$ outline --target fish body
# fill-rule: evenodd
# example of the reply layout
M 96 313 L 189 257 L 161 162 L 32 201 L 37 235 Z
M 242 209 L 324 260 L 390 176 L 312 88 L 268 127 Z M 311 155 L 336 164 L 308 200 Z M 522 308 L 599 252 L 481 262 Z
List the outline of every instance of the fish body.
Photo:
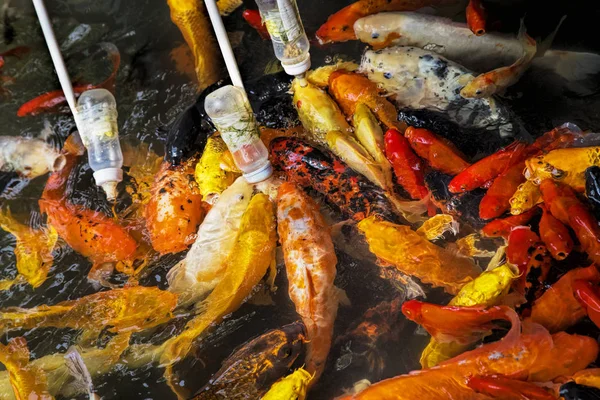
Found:
M 449 293 L 454 294 L 458 292 L 462 286 L 471 281 L 480 274 L 480 270 L 471 259 L 457 256 L 431 243 L 408 227 L 378 220 L 374 217 L 370 217 L 359 222 L 358 227 L 365 236 L 371 250 L 382 262 L 393 265 L 402 272 L 416 277 L 425 283 L 429 283 L 435 286 L 442 287 Z
M 568 257 L 573 248 L 574 244 L 569 232 L 565 225 L 563 224 L 548 211 L 547 207 L 542 207 L 543 213 L 539 225 L 539 232 L 542 240 L 552 255 L 556 260 L 562 260 Z
M 177 253 L 186 249 L 194 241 L 197 228 L 204 218 L 204 211 L 201 205 L 202 197 L 194 180 L 194 159 L 190 159 L 180 166 L 174 167 L 165 161 L 156 176 L 152 187 L 149 201 L 145 208 L 146 227 L 150 235 L 153 248 L 161 254 Z
M 526 163 L 522 162 L 512 166 L 498 176 L 491 185 L 482 200 L 479 207 L 479 214 L 482 219 L 491 219 L 499 217 L 511 208 L 511 199 L 521 184 L 526 180 L 523 173 Z
M 469 378 L 467 385 L 477 393 L 483 394 L 495 399 L 520 400 L 556 400 L 556 396 L 549 390 L 537 385 L 536 384 L 498 376 L 483 376 L 479 377 L 473 377 Z
M 308 386 L 313 376 L 301 367 L 291 374 L 274 383 L 266 394 L 262 398 L 262 400 L 305 400 Z
M 595 265 L 584 268 L 577 268 L 569 271 L 564 275 L 543 294 L 533 305 L 531 312 L 531 321 L 538 323 L 542 325 L 551 332 L 556 332 L 564 330 L 573 325 L 586 316 L 586 311 L 575 296 L 573 288 L 574 282 L 581 280 L 596 283 L 600 282 L 600 274 Z
M 192 51 L 194 58 L 197 79 L 200 91 L 219 80 L 221 67 L 221 58 L 212 31 L 210 22 L 206 14 L 204 3 L 191 0 L 166 0 L 170 10 L 171 19 L 181 32 L 186 42 Z
M 7 345 L 0 344 L 0 361 L 5 367 L 8 372 L 11 385 L 16 399 L 21 400 L 37 399 L 40 400 L 51 400 L 55 398 L 49 392 L 47 378 L 43 371 L 29 363 L 30 353 L 25 338 L 21 337 L 11 339 Z
M 278 329 L 271 330 L 255 338 L 244 344 L 224 361 L 220 370 L 215 373 L 208 384 L 195 395 L 192 400 L 243 399 L 259 399 L 269 388 L 273 384 L 286 373 L 298 356 L 303 348 L 304 328 L 301 323 L 294 323 Z
M 74 300 L 65 301 L 52 306 L 44 305 L 28 309 L 12 307 L 2 309 L 0 316 L 0 331 L 5 332 L 18 329 L 31 329 L 39 327 L 49 327 L 81 329 L 98 332 L 108 325 L 112 332 L 136 331 L 156 326 L 169 320 L 177 302 L 177 297 L 172 293 L 153 287 L 136 286 L 121 289 L 117 289 L 96 293 Z
M 242 217 L 239 230 L 231 252 L 225 260 L 221 279 L 204 302 L 205 307 L 198 315 L 188 322 L 182 333 L 166 341 L 163 345 L 164 350 L 161 355 L 161 364 L 166 366 L 165 376 L 170 387 L 176 394 L 183 397 L 178 388 L 177 378 L 173 372 L 173 364 L 186 357 L 191 350 L 194 339 L 204 332 L 210 325 L 218 323 L 228 314 L 238 309 L 251 293 L 254 288 L 264 276 L 274 259 L 274 252 L 276 245 L 275 216 L 272 203 L 267 195 L 259 193 L 253 197 Z
M 225 261 L 230 254 L 235 243 L 242 221 L 242 217 L 252 198 L 253 187 L 241 176 L 228 188 L 221 195 L 218 200 L 208 213 L 200 226 L 194 243 L 184 259 L 168 271 L 167 276 L 170 291 L 179 295 L 179 304 L 188 304 L 196 301 L 216 286 L 220 280 L 225 266 Z
M 0 171 L 7 172 L 15 172 L 21 176 L 32 179 L 50 172 L 58 171 L 65 166 L 65 157 L 58 151 L 43 140 L 8 136 L 0 136 Z
M 286 182 L 280 186 L 277 197 L 278 234 L 282 245 L 289 285 L 289 294 L 307 329 L 308 349 L 306 364 L 307 371 L 315 376 L 315 382 L 324 370 L 332 339 L 334 322 L 337 314 L 338 300 L 338 293 L 333 283 L 336 275 L 337 258 L 329 229 L 315 202 L 293 183 Z
M 390 220 L 395 220 L 394 207 L 388 199 L 385 192 L 361 175 L 349 168 L 331 153 L 323 151 L 311 146 L 302 140 L 294 138 L 279 138 L 272 141 L 270 147 L 271 157 L 274 165 L 285 172 L 289 181 L 293 182 L 304 188 L 312 188 L 324 196 L 328 202 L 340 209 L 345 215 L 359 221 L 374 213 Z
M 199 192 L 203 200 L 210 204 L 214 204 L 221 193 L 231 185 L 237 177 L 234 173 L 221 169 L 221 161 L 224 154 L 227 150 L 227 146 L 220 136 L 211 136 L 208 140 L 205 148 L 200 159 L 195 168 L 195 178 L 198 185 Z
M 598 327 L 600 327 L 600 297 L 596 285 L 584 280 L 578 280 L 573 282 L 572 286 L 574 295 L 581 305 L 592 322 Z
M 468 69 L 435 53 L 414 47 L 395 46 L 375 51 L 367 50 L 363 57 L 360 70 L 392 96 L 402 106 L 417 109 L 428 109 L 446 113 L 450 119 L 462 127 L 468 127 L 498 131 L 501 137 L 514 136 L 517 130 L 511 119 L 510 110 L 492 98 L 478 99 L 464 99 L 459 92 L 474 75 Z
M 457 175 L 471 165 L 459 154 L 457 149 L 450 143 L 437 136 L 436 134 L 426 129 L 410 127 L 408 127 L 404 134 L 413 149 L 421 158 L 425 159 L 432 168 L 449 175 Z
M 518 226 L 512 229 L 508 237 L 508 245 L 506 251 L 507 260 L 513 265 L 517 267 L 521 273 L 524 273 L 527 265 L 532 255 L 533 250 L 538 243 L 540 243 L 540 237 L 527 226 Z
M 13 218 L 9 211 L 0 210 L 0 228 L 14 235 L 16 239 L 16 246 L 14 251 L 16 258 L 16 264 L 19 275 L 23 278 L 34 288 L 39 287 L 46 279 L 49 271 L 52 266 L 53 258 L 52 252 L 58 238 L 56 230 L 51 226 L 39 229 L 34 229 L 20 223 Z M 0 288 L 6 287 L 6 282 L 0 281 Z M 18 281 L 19 277 L 9 283 L 9 285 Z
M 469 0 L 466 10 L 466 16 L 467 24 L 469 28 L 475 35 L 480 36 L 485 34 L 485 30 L 486 20 L 487 14 L 480 0 Z
M 538 212 L 537 208 L 535 208 L 518 215 L 513 215 L 505 218 L 493 220 L 484 226 L 481 231 L 486 237 L 503 237 L 507 239 L 514 228 L 520 226 L 527 224 Z
M 400 132 L 395 129 L 389 129 L 385 135 L 385 150 L 386 156 L 392 166 L 398 184 L 414 199 L 421 199 L 425 198 L 429 195 L 429 191 L 425 185 L 423 172 L 424 166 L 422 162 L 419 158 L 413 151 L 408 141 Z
M 419 9 L 427 6 L 448 5 L 456 3 L 452 0 L 360 0 L 352 4 L 329 16 L 328 21 L 318 29 L 316 36 L 321 44 L 346 41 L 356 39 L 353 27 L 356 21 L 360 18 L 376 13 L 386 11 L 410 11 Z

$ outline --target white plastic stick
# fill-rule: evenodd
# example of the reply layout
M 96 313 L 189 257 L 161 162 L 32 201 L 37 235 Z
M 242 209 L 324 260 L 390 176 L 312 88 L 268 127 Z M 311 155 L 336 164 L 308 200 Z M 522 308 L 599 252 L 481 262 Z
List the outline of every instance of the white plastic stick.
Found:
M 216 35 L 218 43 L 222 53 L 229 74 L 233 85 L 244 89 L 244 87 L 239 69 L 225 28 L 222 20 L 215 0 L 205 0 L 205 2 L 212 25 Z
M 44 4 L 43 0 L 33 0 L 33 2 L 52 60 L 67 102 L 75 118 L 77 117 L 75 98 L 71 81 L 55 36 L 46 8 Z

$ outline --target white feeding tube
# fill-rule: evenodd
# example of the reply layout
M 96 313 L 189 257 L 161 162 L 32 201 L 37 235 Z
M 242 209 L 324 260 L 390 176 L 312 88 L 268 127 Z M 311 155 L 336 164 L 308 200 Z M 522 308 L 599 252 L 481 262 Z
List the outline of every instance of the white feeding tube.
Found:
M 206 7 L 222 54 L 229 74 L 232 82 L 234 86 L 244 89 L 244 87 L 240 72 L 225 28 L 222 20 L 215 0 L 205 0 Z
M 58 77 L 67 102 L 75 119 L 76 126 L 78 121 L 75 98 L 71 81 L 67 70 L 58 44 L 43 0 L 33 0 L 33 4 L 39 20 L 45 40 L 47 45 Z

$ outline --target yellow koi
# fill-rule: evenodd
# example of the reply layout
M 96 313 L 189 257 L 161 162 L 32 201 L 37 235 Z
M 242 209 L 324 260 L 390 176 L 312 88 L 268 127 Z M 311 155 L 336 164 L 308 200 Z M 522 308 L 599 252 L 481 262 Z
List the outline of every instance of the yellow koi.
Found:
M 161 356 L 161 364 L 166 365 L 165 376 L 170 387 L 179 397 L 184 397 L 178 389 L 177 379 L 173 372 L 173 364 L 186 357 L 192 348 L 193 341 L 211 325 L 222 321 L 223 317 L 238 309 L 251 293 L 253 289 L 263 277 L 274 259 L 274 252 L 276 245 L 275 218 L 273 206 L 267 195 L 260 193 L 254 196 L 242 218 L 239 233 L 230 256 L 226 259 L 223 275 L 221 280 L 205 301 L 206 308 L 203 312 L 188 322 L 184 330 L 181 334 L 166 341 L 163 345 L 164 350 Z
M 482 270 L 470 259 L 465 257 L 460 257 L 440 247 L 433 244 L 406 226 L 398 225 L 385 221 L 380 221 L 375 217 L 370 217 L 358 223 L 358 228 L 365 236 L 371 252 L 377 256 L 380 261 L 393 265 L 403 273 L 417 277 L 422 281 L 438 287 L 443 287 L 448 293 L 455 294 L 466 284 L 478 276 Z
M 519 186 L 509 201 L 511 207 L 509 212 L 513 215 L 519 215 L 529 210 L 539 204 L 543 202 L 539 186 L 530 180 L 528 180 L 520 185 Z
M 506 294 L 514 280 L 518 277 L 518 273 L 513 270 L 507 263 L 490 271 L 483 272 L 480 276 L 463 286 L 459 293 L 449 302 L 449 306 L 491 306 L 496 304 L 502 296 Z M 426 369 L 437 365 L 442 362 L 452 358 L 464 351 L 469 347 L 456 342 L 441 343 L 432 338 L 429 343 L 422 353 L 420 361 L 422 368 Z
M 459 228 L 458 222 L 450 215 L 444 214 L 437 214 L 424 222 L 415 232 L 430 241 L 442 238 L 447 231 L 457 235 Z
M 332 73 L 338 70 L 342 69 L 351 72 L 356 71 L 359 67 L 359 65 L 353 62 L 339 62 L 335 64 L 323 66 L 313 70 L 309 70 L 306 75 L 306 79 L 312 84 L 318 87 L 322 88 L 326 88 L 329 84 L 329 80 Z
M 478 233 L 473 233 L 457 240 L 455 243 L 458 252 L 463 255 L 467 257 L 490 257 L 494 256 L 494 252 L 481 249 L 477 247 L 477 244 L 481 238 Z
M 20 223 L 13 218 L 9 210 L 0 210 L 0 228 L 16 237 L 16 246 L 14 251 L 16 258 L 16 265 L 19 276 L 13 280 L 5 281 L 0 281 L 0 290 L 4 290 L 9 288 L 14 284 L 24 279 L 34 288 L 39 287 L 47 278 L 48 274 L 53 262 L 53 257 L 52 252 L 58 239 L 58 235 L 55 229 L 51 226 L 40 229 L 34 229 Z
M 272 385 L 270 389 L 262 398 L 262 400 L 305 400 L 308 385 L 312 378 L 312 375 L 302 368 L 299 368 L 291 374 L 283 378 Z
M 203 154 L 195 168 L 195 179 L 198 184 L 199 190 L 203 200 L 211 204 L 215 204 L 221 193 L 230 186 L 239 175 L 223 170 L 221 166 L 222 158 L 227 151 L 227 146 L 221 137 L 217 135 L 212 135 L 207 141 Z
M 223 16 L 227 16 L 233 12 L 243 4 L 243 0 L 218 0 L 217 2 L 217 6 L 221 15 Z

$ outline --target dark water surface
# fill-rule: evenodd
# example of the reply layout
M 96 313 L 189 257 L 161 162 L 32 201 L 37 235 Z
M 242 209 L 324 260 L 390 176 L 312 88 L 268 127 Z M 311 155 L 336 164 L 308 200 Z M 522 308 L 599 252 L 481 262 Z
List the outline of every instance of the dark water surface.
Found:
M 176 26 L 170 22 L 168 5 L 162 0 L 48 0 L 47 4 L 72 77 L 80 82 L 101 82 L 111 69 L 101 58 L 86 56 L 98 42 L 112 42 L 120 49 L 122 60 L 116 87 L 121 138 L 146 143 L 158 154 L 163 154 L 164 136 L 156 129 L 168 124 L 195 99 L 195 81 L 175 66 L 184 58 L 173 51 L 185 44 Z M 334 345 L 326 372 L 309 399 L 329 399 L 362 378 L 374 381 L 419 368 L 418 358 L 428 338 L 399 316 L 391 339 L 378 349 L 357 348 L 344 333 L 358 322 L 367 309 L 399 295 L 389 282 L 378 277 L 377 268 L 340 251 L 336 284 L 347 292 L 352 306 L 340 306 L 335 335 L 341 338 Z M 59 88 L 31 3 L 26 0 L 10 0 L 12 30 L 5 35 L 0 52 L 18 45 L 31 46 L 31 53 L 20 60 L 9 58 L 1 73 L 15 78 L 15 82 L 8 87 L 13 95 L 0 103 L 0 135 L 38 136 L 45 126 L 51 127 L 53 140 L 63 142 L 74 124 L 69 114 L 46 114 L 18 119 L 15 113 L 21 104 L 44 92 Z M 186 385 L 192 392 L 204 385 L 232 350 L 252 337 L 296 320 L 297 316 L 287 294 L 287 283 L 281 264 L 272 306 L 246 304 L 200 342 L 195 355 L 177 367 Z M 513 99 L 508 102 L 533 136 L 565 122 L 574 122 L 583 129 L 600 130 L 600 97 L 573 98 L 557 93 L 551 86 L 538 84 L 530 71 L 520 84 L 509 92 Z M 35 291 L 28 285 L 19 285 L 0 293 L 0 307 L 16 306 L 29 307 L 74 299 L 96 291 L 85 279 L 92 264 L 63 243 L 55 252 L 54 266 L 47 281 Z M 547 10 L 541 15 L 539 3 L 530 2 L 509 7 L 513 13 L 527 12 L 532 32 L 546 33 L 554 27 L 558 17 L 568 11 L 569 16 L 556 40 L 556 47 L 578 50 L 600 51 L 594 24 L 598 24 L 600 14 L 583 2 L 570 2 L 560 10 Z M 162 378 L 162 369 L 152 366 L 131 370 L 119 365 L 111 374 L 93 380 L 102 399 L 175 399 Z M 242 19 L 239 10 L 226 19 L 244 79 L 257 78 L 276 65 L 270 42 L 262 40 Z M 0 203 L 9 208 L 21 221 L 39 225 L 41 219 L 37 203 L 47 176 L 28 182 L 3 175 L 0 179 Z M 33 358 L 64 351 L 75 342 L 78 333 L 70 330 L 34 329 L 3 335 L 2 342 L 19 335 L 26 337 Z M 101 190 L 92 185 L 91 169 L 82 161 L 75 179 L 73 202 L 109 212 Z M 307 31 L 310 37 L 328 15 L 346 5 L 348 1 L 298 0 Z M 314 65 L 321 65 L 334 59 L 357 59 L 365 46 L 358 42 L 311 48 Z M 11 278 L 16 274 L 13 236 L 0 231 L 0 278 Z M 165 274 L 184 254 L 163 257 L 151 267 L 143 285 L 166 286 Z M 164 338 L 179 321 L 133 340 L 140 342 Z M 372 366 L 374 360 L 383 359 L 385 365 L 380 371 Z M 444 300 L 444 295 L 430 290 L 430 299 Z

